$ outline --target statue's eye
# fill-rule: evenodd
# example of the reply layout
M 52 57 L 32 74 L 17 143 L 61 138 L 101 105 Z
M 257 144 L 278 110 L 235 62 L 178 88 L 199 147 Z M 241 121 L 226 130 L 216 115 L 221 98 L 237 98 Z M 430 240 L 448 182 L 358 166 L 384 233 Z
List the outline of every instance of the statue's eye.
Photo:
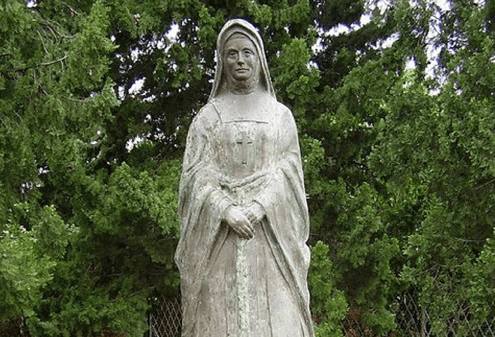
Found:
M 252 57 L 254 55 L 253 51 L 249 49 L 245 49 L 244 51 L 244 55 L 247 57 Z
M 233 59 L 235 59 L 237 56 L 237 52 L 233 51 L 230 51 L 228 54 L 228 58 Z

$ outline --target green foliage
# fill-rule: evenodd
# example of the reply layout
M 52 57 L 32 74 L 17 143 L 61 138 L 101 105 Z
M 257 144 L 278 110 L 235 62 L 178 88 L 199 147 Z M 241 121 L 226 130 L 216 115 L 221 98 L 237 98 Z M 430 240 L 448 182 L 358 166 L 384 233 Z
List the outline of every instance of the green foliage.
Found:
M 397 238 L 391 237 L 388 233 L 388 223 L 384 221 L 385 215 L 380 214 L 386 206 L 382 203 L 376 191 L 364 182 L 352 195 L 348 193 L 341 206 L 346 211 L 339 214 L 336 224 L 339 235 L 339 241 L 336 245 L 336 260 L 339 265 L 339 270 L 345 277 L 345 282 L 340 284 L 340 289 L 345 289 L 350 302 L 360 308 L 366 308 L 370 310 L 363 313 L 367 323 L 375 331 L 387 331 L 393 329 L 395 325 L 393 314 L 388 311 L 388 299 L 392 296 L 397 284 L 396 277 L 391 265 L 400 252 Z
M 36 243 L 36 239 L 33 234 L 27 231 L 16 223 L 8 223 L 4 228 L 0 236 L 0 278 L 2 285 L 0 292 L 0 321 L 19 316 L 29 317 L 34 314 L 33 309 L 38 300 L 42 289 L 51 278 L 51 272 L 55 264 L 48 256 L 41 254 L 37 250 Z
M 315 328 L 315 333 L 317 337 L 334 337 L 343 336 L 341 322 L 347 313 L 348 307 L 343 291 L 336 289 L 337 278 L 338 274 L 329 257 L 329 247 L 320 240 L 311 248 L 312 257 L 308 280 L 311 296 L 312 313 L 316 317 L 317 325 Z
M 494 234 L 492 236 L 486 239 L 486 243 L 476 262 L 471 282 L 470 297 L 471 302 L 475 309 L 474 314 L 481 320 L 493 314 L 493 305 L 495 298 L 495 280 L 494 278 L 495 272 L 494 268 L 495 264 L 495 255 Z
M 88 17 L 82 20 L 80 31 L 76 34 L 67 51 L 67 69 L 64 74 L 61 84 L 71 91 L 75 91 L 80 90 L 84 92 L 90 92 L 101 85 L 110 65 L 110 60 L 107 55 L 116 49 L 116 47 L 107 36 L 109 28 L 108 16 L 109 8 L 105 7 L 100 1 L 96 1 L 92 6 Z
M 460 9 L 454 1 L 452 15 L 448 20 L 459 20 L 460 25 L 454 28 L 448 25 L 445 33 L 454 39 L 456 44 L 464 44 L 463 50 L 451 55 L 445 54 L 439 60 L 446 61 L 444 70 L 447 77 L 436 96 L 429 92 L 427 85 L 416 72 L 406 72 L 392 90 L 393 95 L 384 106 L 388 112 L 386 117 L 380 121 L 380 135 L 370 157 L 370 165 L 380 179 L 384 181 L 396 207 L 414 216 L 400 223 L 402 234 L 408 239 L 402 242 L 404 257 L 402 279 L 406 284 L 413 284 L 420 289 L 421 304 L 428 309 L 435 334 L 444 334 L 450 321 L 462 320 L 462 312 L 470 312 L 472 319 L 481 321 L 493 314 L 478 294 L 492 287 L 489 280 L 481 275 L 473 282 L 483 265 L 481 254 L 491 251 L 489 243 L 492 236 L 493 196 L 493 131 L 493 116 L 485 112 L 493 107 L 493 96 L 484 85 L 492 80 L 492 74 L 483 72 L 493 67 L 493 50 L 486 49 L 493 41 L 480 33 L 482 11 L 474 4 Z M 458 328 L 461 334 L 464 328 L 461 323 Z
M 295 102 L 299 105 L 305 105 L 310 97 L 315 88 L 318 84 L 319 76 L 318 71 L 314 68 L 308 69 L 308 65 L 311 57 L 306 41 L 299 39 L 293 39 L 289 44 L 283 45 L 281 56 L 273 62 L 275 67 L 273 74 L 275 77 L 274 86 L 278 88 L 284 88 L 285 92 L 279 93 L 290 100 Z
M 255 24 L 263 36 L 278 99 L 292 109 L 299 131 L 311 223 L 312 262 L 309 279 L 317 336 L 340 336 L 339 323 L 347 308 L 361 312 L 362 323 L 379 333 L 394 329 L 392 304 L 397 294 L 414 285 L 438 335 L 443 335 L 448 322 L 457 320 L 460 312 L 468 312 L 478 321 L 494 316 L 494 247 L 495 129 L 493 88 L 495 83 L 493 2 L 451 1 L 447 12 L 429 1 L 396 1 L 384 8 L 372 2 L 323 0 L 217 1 L 107 1 L 41 0 L 30 3 L 12 0 L 0 4 L 0 253 L 0 324 L 20 316 L 26 317 L 31 336 L 87 336 L 110 331 L 139 337 L 146 329 L 147 298 L 152 294 L 175 297 L 179 280 L 173 257 L 179 233 L 176 211 L 182 154 L 190 121 L 207 99 L 213 74 L 216 36 L 226 19 L 243 16 Z M 427 51 L 434 47 L 438 52 L 438 66 L 432 68 Z

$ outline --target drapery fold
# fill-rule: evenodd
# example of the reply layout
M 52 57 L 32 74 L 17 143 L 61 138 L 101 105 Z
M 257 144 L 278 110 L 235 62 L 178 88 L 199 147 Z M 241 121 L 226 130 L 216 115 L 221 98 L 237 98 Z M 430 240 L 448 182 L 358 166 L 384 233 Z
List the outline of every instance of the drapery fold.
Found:
M 309 295 L 306 280 L 310 257 L 309 249 L 306 244 L 309 232 L 309 225 L 296 127 L 291 112 L 273 99 L 273 114 L 270 118 L 269 132 L 273 146 L 268 167 L 252 179 L 225 182 L 225 176 L 218 162 L 221 158 L 214 154 L 225 125 L 212 102 L 206 105 L 194 119 L 189 131 L 184 159 L 179 195 L 179 210 L 181 225 L 181 237 L 176 254 L 176 260 L 181 276 L 181 288 L 183 303 L 183 337 L 222 336 L 223 332 L 235 331 L 235 327 L 229 326 L 228 312 L 236 312 L 236 299 L 229 301 L 214 297 L 210 279 L 219 279 L 218 274 L 235 265 L 236 256 L 232 244 L 237 236 L 223 220 L 224 213 L 229 206 L 247 202 L 258 202 L 264 209 L 267 215 L 256 229 L 255 238 L 248 241 L 250 252 L 259 256 L 252 267 L 253 273 L 267 273 L 266 278 L 261 275 L 252 276 L 258 287 L 271 287 L 263 284 L 268 282 L 288 288 L 287 299 L 266 291 L 266 299 L 255 299 L 257 310 L 262 311 L 264 307 L 277 307 L 279 301 L 287 301 L 282 307 L 293 307 L 297 317 L 286 318 L 300 326 L 301 336 L 313 336 L 309 304 Z M 284 337 L 284 324 L 258 319 L 253 324 L 253 331 L 264 331 L 274 337 Z M 221 276 L 226 284 L 236 284 L 231 275 Z M 229 297 L 229 289 L 225 289 L 219 296 Z M 226 317 L 212 317 L 215 313 L 210 311 L 218 311 L 218 315 Z M 202 302 L 211 300 L 219 303 L 206 304 Z M 259 291 L 249 296 L 260 296 Z M 263 324 L 271 325 L 266 329 Z M 261 263 L 259 259 L 267 259 Z

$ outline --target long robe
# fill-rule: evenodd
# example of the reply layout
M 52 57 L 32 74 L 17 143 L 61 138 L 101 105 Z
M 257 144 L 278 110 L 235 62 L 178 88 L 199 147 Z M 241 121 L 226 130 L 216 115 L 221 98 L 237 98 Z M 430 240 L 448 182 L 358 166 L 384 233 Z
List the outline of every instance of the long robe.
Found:
M 309 304 L 309 295 L 306 279 L 311 254 L 307 245 L 309 226 L 297 132 L 292 113 L 269 94 L 227 95 L 214 98 L 194 118 L 188 134 L 179 194 L 179 212 L 181 224 L 181 238 L 175 256 L 180 271 L 183 314 L 182 337 L 222 337 L 226 336 L 273 337 L 313 337 L 313 332 Z M 253 202 L 258 202 L 267 214 L 260 223 L 256 224 L 254 237 L 249 240 L 241 239 L 223 219 L 227 208 L 231 205 L 245 207 Z

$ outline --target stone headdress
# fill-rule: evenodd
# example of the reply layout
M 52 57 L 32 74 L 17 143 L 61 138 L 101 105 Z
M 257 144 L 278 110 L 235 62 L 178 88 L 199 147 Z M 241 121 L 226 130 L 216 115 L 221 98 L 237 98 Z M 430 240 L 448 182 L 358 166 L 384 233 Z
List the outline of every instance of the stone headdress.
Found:
M 239 33 L 248 37 L 254 43 L 260 62 L 260 72 L 259 81 L 261 82 L 261 86 L 274 98 L 275 94 L 271 80 L 267 60 L 265 54 L 263 43 L 261 37 L 254 26 L 245 20 L 241 19 L 231 19 L 223 27 L 218 36 L 217 43 L 217 48 L 216 52 L 217 62 L 213 86 L 209 99 L 211 100 L 224 90 L 226 86 L 226 79 L 224 78 L 223 67 L 223 57 L 222 52 L 226 42 L 234 34 Z

